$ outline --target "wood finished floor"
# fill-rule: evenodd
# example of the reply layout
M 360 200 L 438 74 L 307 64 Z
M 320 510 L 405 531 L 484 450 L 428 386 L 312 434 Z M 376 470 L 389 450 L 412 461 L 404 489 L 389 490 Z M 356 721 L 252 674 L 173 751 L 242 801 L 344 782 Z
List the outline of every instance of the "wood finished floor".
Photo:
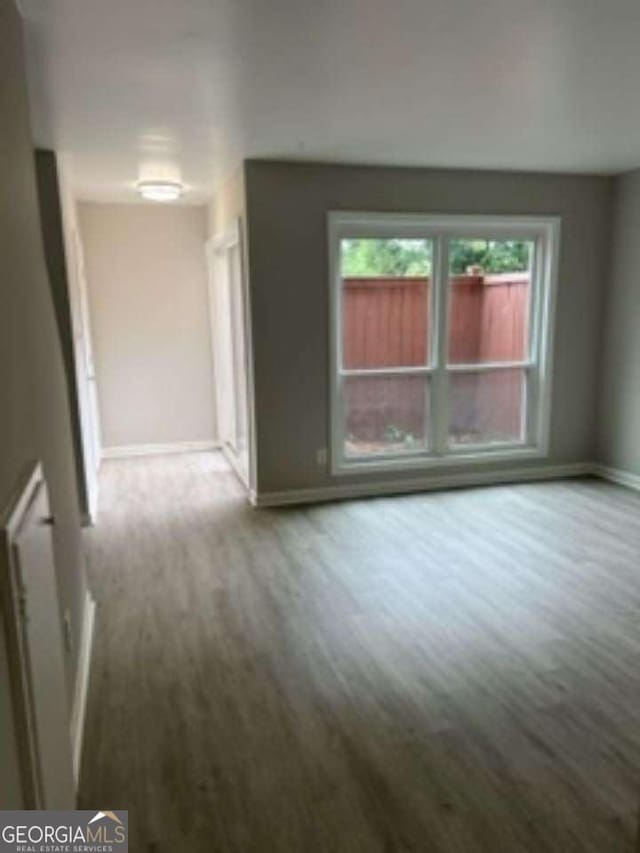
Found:
M 264 853 L 375 853 L 379 851 L 609 853 L 634 850 L 640 789 L 640 495 L 591 479 L 355 501 L 303 508 L 255 511 L 246 506 L 235 479 L 212 453 L 195 455 L 107 462 L 101 476 L 101 509 L 98 526 L 86 533 L 90 574 L 99 609 L 83 758 L 80 808 L 128 808 L 133 853 Z

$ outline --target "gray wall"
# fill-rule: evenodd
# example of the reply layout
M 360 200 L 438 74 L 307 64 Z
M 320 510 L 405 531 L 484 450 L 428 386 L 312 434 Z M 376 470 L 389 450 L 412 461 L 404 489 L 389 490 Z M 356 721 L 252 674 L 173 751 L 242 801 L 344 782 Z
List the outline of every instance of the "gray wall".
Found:
M 640 476 L 640 170 L 617 177 L 614 184 L 611 250 L 611 271 L 607 281 L 607 296 L 605 314 L 605 329 L 601 376 L 598 459 L 601 463 Z
M 2 262 L 0 281 L 0 507 L 5 507 L 28 463 L 37 458 L 42 459 L 56 521 L 54 532 L 55 555 L 61 606 L 70 610 L 74 638 L 79 638 L 85 590 L 85 579 L 65 373 L 41 239 L 32 142 L 29 120 L 23 53 L 22 30 L 13 0 L 0 0 L 0 255 Z M 10 730 L 4 726 L 6 708 L 6 680 L 0 682 L 1 759 L 0 788 L 3 808 L 17 801 L 6 778 L 5 751 L 11 748 Z M 67 662 L 68 687 L 71 696 L 75 675 L 78 642 Z
M 215 440 L 215 421 L 212 360 L 205 252 L 207 209 L 203 206 L 162 206 L 150 204 L 104 204 L 81 202 L 78 212 L 84 247 L 103 444 L 104 448 L 128 446 Z
M 612 180 L 605 178 L 562 175 L 366 167 L 251 161 L 245 165 L 257 423 L 258 493 L 384 479 L 379 473 L 332 478 L 327 468 L 316 464 L 316 448 L 328 447 L 328 357 L 328 290 L 326 212 L 332 209 L 456 213 L 541 214 L 562 216 L 562 241 L 556 329 L 550 453 L 548 462 L 529 462 L 533 465 L 590 461 L 594 457 L 596 436 L 596 380 L 598 376 L 600 329 L 606 268 Z M 386 478 L 415 477 L 415 472 L 397 473 Z

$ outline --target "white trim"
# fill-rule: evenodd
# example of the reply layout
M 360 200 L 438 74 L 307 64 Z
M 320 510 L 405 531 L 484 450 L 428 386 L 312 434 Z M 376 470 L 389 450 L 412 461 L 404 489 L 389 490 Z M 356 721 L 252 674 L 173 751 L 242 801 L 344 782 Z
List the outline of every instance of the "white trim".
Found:
M 443 467 L 455 460 L 454 465 L 547 457 L 549 447 L 553 366 L 553 336 L 558 276 L 560 220 L 557 216 L 514 216 L 375 213 L 330 210 L 327 215 L 329 266 L 330 369 L 329 432 L 330 472 L 334 475 L 412 467 L 416 470 Z M 344 237 L 386 236 L 419 237 L 432 240 L 434 249 L 432 283 L 438 321 L 433 323 L 433 352 L 437 354 L 435 363 L 416 368 L 387 368 L 373 372 L 366 370 L 345 370 L 342 366 L 341 295 L 341 279 L 339 267 L 339 244 Z M 452 237 L 516 238 L 535 240 L 536 250 L 532 268 L 530 350 L 525 361 L 500 364 L 448 365 L 446 355 L 446 334 L 448 307 L 447 279 L 448 240 Z M 432 375 L 433 391 L 442 402 L 438 411 L 432 406 L 429 445 L 426 449 L 392 456 L 381 454 L 361 459 L 351 459 L 344 456 L 344 377 L 352 375 L 400 375 L 407 374 Z M 516 443 L 498 449 L 489 445 L 463 449 L 450 448 L 447 441 L 446 406 L 448 398 L 443 389 L 449 373 L 470 371 L 479 372 L 516 367 L 527 371 L 524 445 Z
M 214 379 L 217 387 L 221 380 L 219 362 L 215 338 L 216 332 L 216 307 L 217 303 L 213 275 L 215 256 L 221 253 L 226 256 L 231 249 L 238 247 L 244 348 L 245 389 L 241 389 L 246 401 L 247 433 L 247 470 L 245 471 L 241 460 L 232 448 L 229 452 L 229 461 L 244 486 L 249 490 L 255 486 L 257 479 L 257 431 L 255 409 L 253 345 L 251 315 L 251 296 L 249 282 L 249 261 L 248 238 L 243 217 L 238 215 L 222 231 L 208 239 L 205 244 L 208 272 L 208 287 L 211 348 L 214 370 Z M 218 408 L 216 399 L 216 430 L 220 441 L 220 435 Z
M 70 725 L 74 779 L 77 791 L 80 779 L 81 760 L 84 728 L 95 625 L 96 602 L 87 589 L 83 609 L 83 615 L 76 674 L 75 686 Z
M 371 482 L 330 486 L 256 494 L 250 493 L 251 503 L 257 507 L 264 507 L 341 500 L 360 497 L 368 497 L 479 486 L 587 476 L 593 473 L 594 465 L 589 462 L 526 468 L 512 468 L 501 471 L 449 473 L 426 478 Z
M 361 498 L 479 486 L 487 486 L 512 483 L 591 476 L 640 492 L 640 475 L 627 471 L 592 462 L 582 462 L 521 469 L 509 469 L 498 472 L 474 472 L 452 473 L 424 479 L 410 479 L 331 486 L 266 493 L 259 495 L 252 489 L 249 494 L 250 503 L 256 508 L 342 500 L 353 498 Z
M 219 442 L 212 440 L 204 441 L 190 441 L 161 444 L 137 444 L 121 446 L 102 447 L 102 459 L 133 457 L 208 451 L 221 448 Z
M 541 230 L 546 228 L 551 220 L 560 220 L 555 216 L 518 214 L 508 215 L 475 214 L 401 213 L 391 211 L 379 212 L 368 212 L 348 210 L 329 211 L 329 217 L 340 221 L 347 227 L 341 228 L 342 236 L 351 237 L 379 236 L 386 237 L 390 236 L 427 238 L 438 235 L 445 231 L 450 233 L 454 232 L 454 237 L 500 239 L 516 235 L 522 239 L 538 237 Z
M 16 562 L 13 544 L 30 505 L 42 485 L 46 488 L 41 462 L 37 462 L 30 465 L 4 509 L 0 508 L 0 612 L 4 626 L 9 672 L 11 700 L 21 778 L 22 796 L 27 808 L 34 809 L 42 808 L 43 794 L 37 738 L 37 730 L 30 675 L 27 642 L 24 629 L 22 586 Z
M 492 447 L 482 446 L 454 446 L 450 448 L 447 455 L 437 456 L 427 456 L 419 451 L 402 451 L 392 455 L 372 454 L 361 460 L 346 457 L 340 467 L 333 471 L 332 475 L 338 477 L 375 472 L 379 473 L 410 469 L 415 471 L 474 465 L 483 466 L 498 462 L 543 459 L 546 454 L 538 448 L 524 445 L 509 444 Z
M 213 410 L 216 436 L 220 437 L 220 428 L 218 408 L 218 386 L 219 378 L 218 359 L 216 353 L 216 345 L 214 337 L 215 321 L 216 312 L 214 302 L 213 268 L 215 263 L 216 245 L 216 240 L 212 237 L 204 243 L 204 253 L 207 266 L 207 303 L 209 319 L 209 348 L 211 352 L 211 376 L 213 383 Z
M 83 246 L 79 227 L 77 205 L 70 189 L 70 164 L 68 155 L 56 151 L 55 159 L 58 178 L 60 212 L 62 217 L 63 245 L 66 274 L 66 286 L 69 303 L 69 318 L 72 336 L 74 373 L 77 392 L 76 408 L 81 440 L 79 451 L 85 494 L 85 504 L 82 508 L 86 516 L 82 522 L 92 523 L 97 514 L 97 483 L 101 451 L 100 417 L 92 336 L 88 288 Z
M 222 242 L 222 236 L 212 237 L 205 242 L 205 255 L 207 267 L 207 283 L 209 330 L 212 372 L 214 394 L 215 434 L 220 440 L 220 421 L 219 390 L 222 379 L 220 364 L 217 350 L 216 335 L 217 300 L 215 294 L 215 274 L 216 256 L 220 250 L 219 247 Z
M 97 476 L 92 480 L 92 487 L 90 490 L 88 497 L 88 512 L 81 512 L 81 523 L 83 527 L 91 527 L 97 524 L 99 500 L 99 480 Z
M 554 373 L 553 352 L 558 285 L 561 227 L 560 217 L 550 217 L 547 221 L 546 237 L 547 243 L 545 259 L 547 267 L 542 277 L 542 288 L 539 281 L 532 298 L 540 298 L 544 300 L 540 310 L 535 310 L 539 355 L 538 369 L 536 373 L 536 398 L 530 397 L 535 400 L 537 411 L 537 445 L 544 454 L 548 454 L 550 439 L 551 413 L 551 399 Z
M 425 424 L 428 431 L 428 450 L 434 453 L 448 446 L 449 395 L 447 390 L 449 381 L 446 367 L 448 350 L 449 296 L 447 290 L 449 249 L 449 237 L 445 234 L 441 238 L 433 239 L 434 254 L 431 280 L 432 298 L 431 331 L 433 346 L 430 356 L 435 367 L 435 376 L 425 394 L 430 420 Z M 437 406 L 433 405 L 434 399 L 439 399 L 442 404 Z
M 241 237 L 241 225 L 240 218 L 236 216 L 228 225 L 206 242 L 211 245 L 215 251 L 224 251 L 234 247 L 240 243 Z
M 409 367 L 394 367 L 372 368 L 342 368 L 340 375 L 344 378 L 353 377 L 368 377 L 409 376 L 431 375 L 435 372 L 435 368 L 431 366 L 411 366 Z
M 244 293 L 246 359 L 249 429 L 249 489 L 254 492 L 257 488 L 257 456 L 258 452 L 257 433 L 257 422 L 255 398 L 254 355 L 252 313 L 252 298 L 250 282 L 251 269 L 250 264 L 249 229 L 248 221 L 241 220 L 242 230 L 242 277 Z
M 0 513 L 0 533 L 8 542 L 16 536 L 23 518 L 40 483 L 46 484 L 42 465 L 39 461 L 30 464 L 24 477 L 20 482 L 4 511 Z
M 593 474 L 600 478 L 640 492 L 640 475 L 621 469 L 611 467 L 596 463 L 593 467 Z
M 249 472 L 246 471 L 239 460 L 234 448 L 227 442 L 222 442 L 220 448 L 225 458 L 245 489 L 249 492 L 251 491 L 249 477 Z
M 446 366 L 449 373 L 474 373 L 474 374 L 486 372 L 516 370 L 525 370 L 536 367 L 536 362 L 527 359 L 523 361 L 487 362 L 480 362 L 476 364 L 463 363 L 459 364 L 450 364 Z

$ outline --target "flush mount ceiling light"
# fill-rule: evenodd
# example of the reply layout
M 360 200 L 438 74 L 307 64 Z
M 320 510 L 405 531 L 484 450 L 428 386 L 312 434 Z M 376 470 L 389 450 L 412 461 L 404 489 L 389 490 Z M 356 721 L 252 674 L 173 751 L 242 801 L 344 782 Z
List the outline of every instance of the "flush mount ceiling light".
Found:
M 169 202 L 179 199 L 183 191 L 183 184 L 174 181 L 146 180 L 137 183 L 136 187 L 142 198 L 152 201 L 161 202 Z

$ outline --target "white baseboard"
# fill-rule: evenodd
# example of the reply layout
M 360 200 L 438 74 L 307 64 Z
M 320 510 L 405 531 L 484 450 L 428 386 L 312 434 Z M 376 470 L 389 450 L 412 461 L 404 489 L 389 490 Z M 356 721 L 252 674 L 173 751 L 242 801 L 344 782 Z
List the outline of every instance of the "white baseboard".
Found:
M 218 441 L 208 440 L 206 441 L 191 441 L 162 444 L 140 444 L 121 446 L 104 447 L 102 451 L 102 458 L 106 459 L 130 457 L 159 455 L 207 451 L 217 449 L 221 446 Z
M 91 527 L 96 525 L 98 513 L 98 485 L 96 479 L 96 486 L 93 490 L 89 498 L 89 503 L 88 512 L 81 512 L 81 523 L 83 527 Z
M 88 526 L 94 526 L 97 520 L 98 510 L 99 486 L 99 468 L 94 475 L 93 484 L 89 494 L 88 519 Z
M 496 484 L 586 476 L 594 473 L 594 467 L 591 462 L 557 465 L 507 469 L 499 471 L 459 472 L 419 478 L 336 485 L 304 489 L 259 493 L 251 492 L 249 496 L 251 503 L 257 507 L 264 507 L 340 500 L 352 498 L 407 493 Z
M 599 464 L 594 464 L 593 469 L 594 475 L 606 480 L 635 490 L 640 491 L 640 476 L 631 472 Z
M 241 483 L 248 492 L 250 492 L 250 486 L 247 478 L 247 474 L 234 450 L 227 444 L 224 443 L 220 445 L 223 455 L 237 476 Z
M 70 723 L 74 779 L 77 787 L 79 783 L 84 728 L 94 633 L 96 605 L 95 601 L 87 589 L 83 610 L 83 614 L 73 703 Z

